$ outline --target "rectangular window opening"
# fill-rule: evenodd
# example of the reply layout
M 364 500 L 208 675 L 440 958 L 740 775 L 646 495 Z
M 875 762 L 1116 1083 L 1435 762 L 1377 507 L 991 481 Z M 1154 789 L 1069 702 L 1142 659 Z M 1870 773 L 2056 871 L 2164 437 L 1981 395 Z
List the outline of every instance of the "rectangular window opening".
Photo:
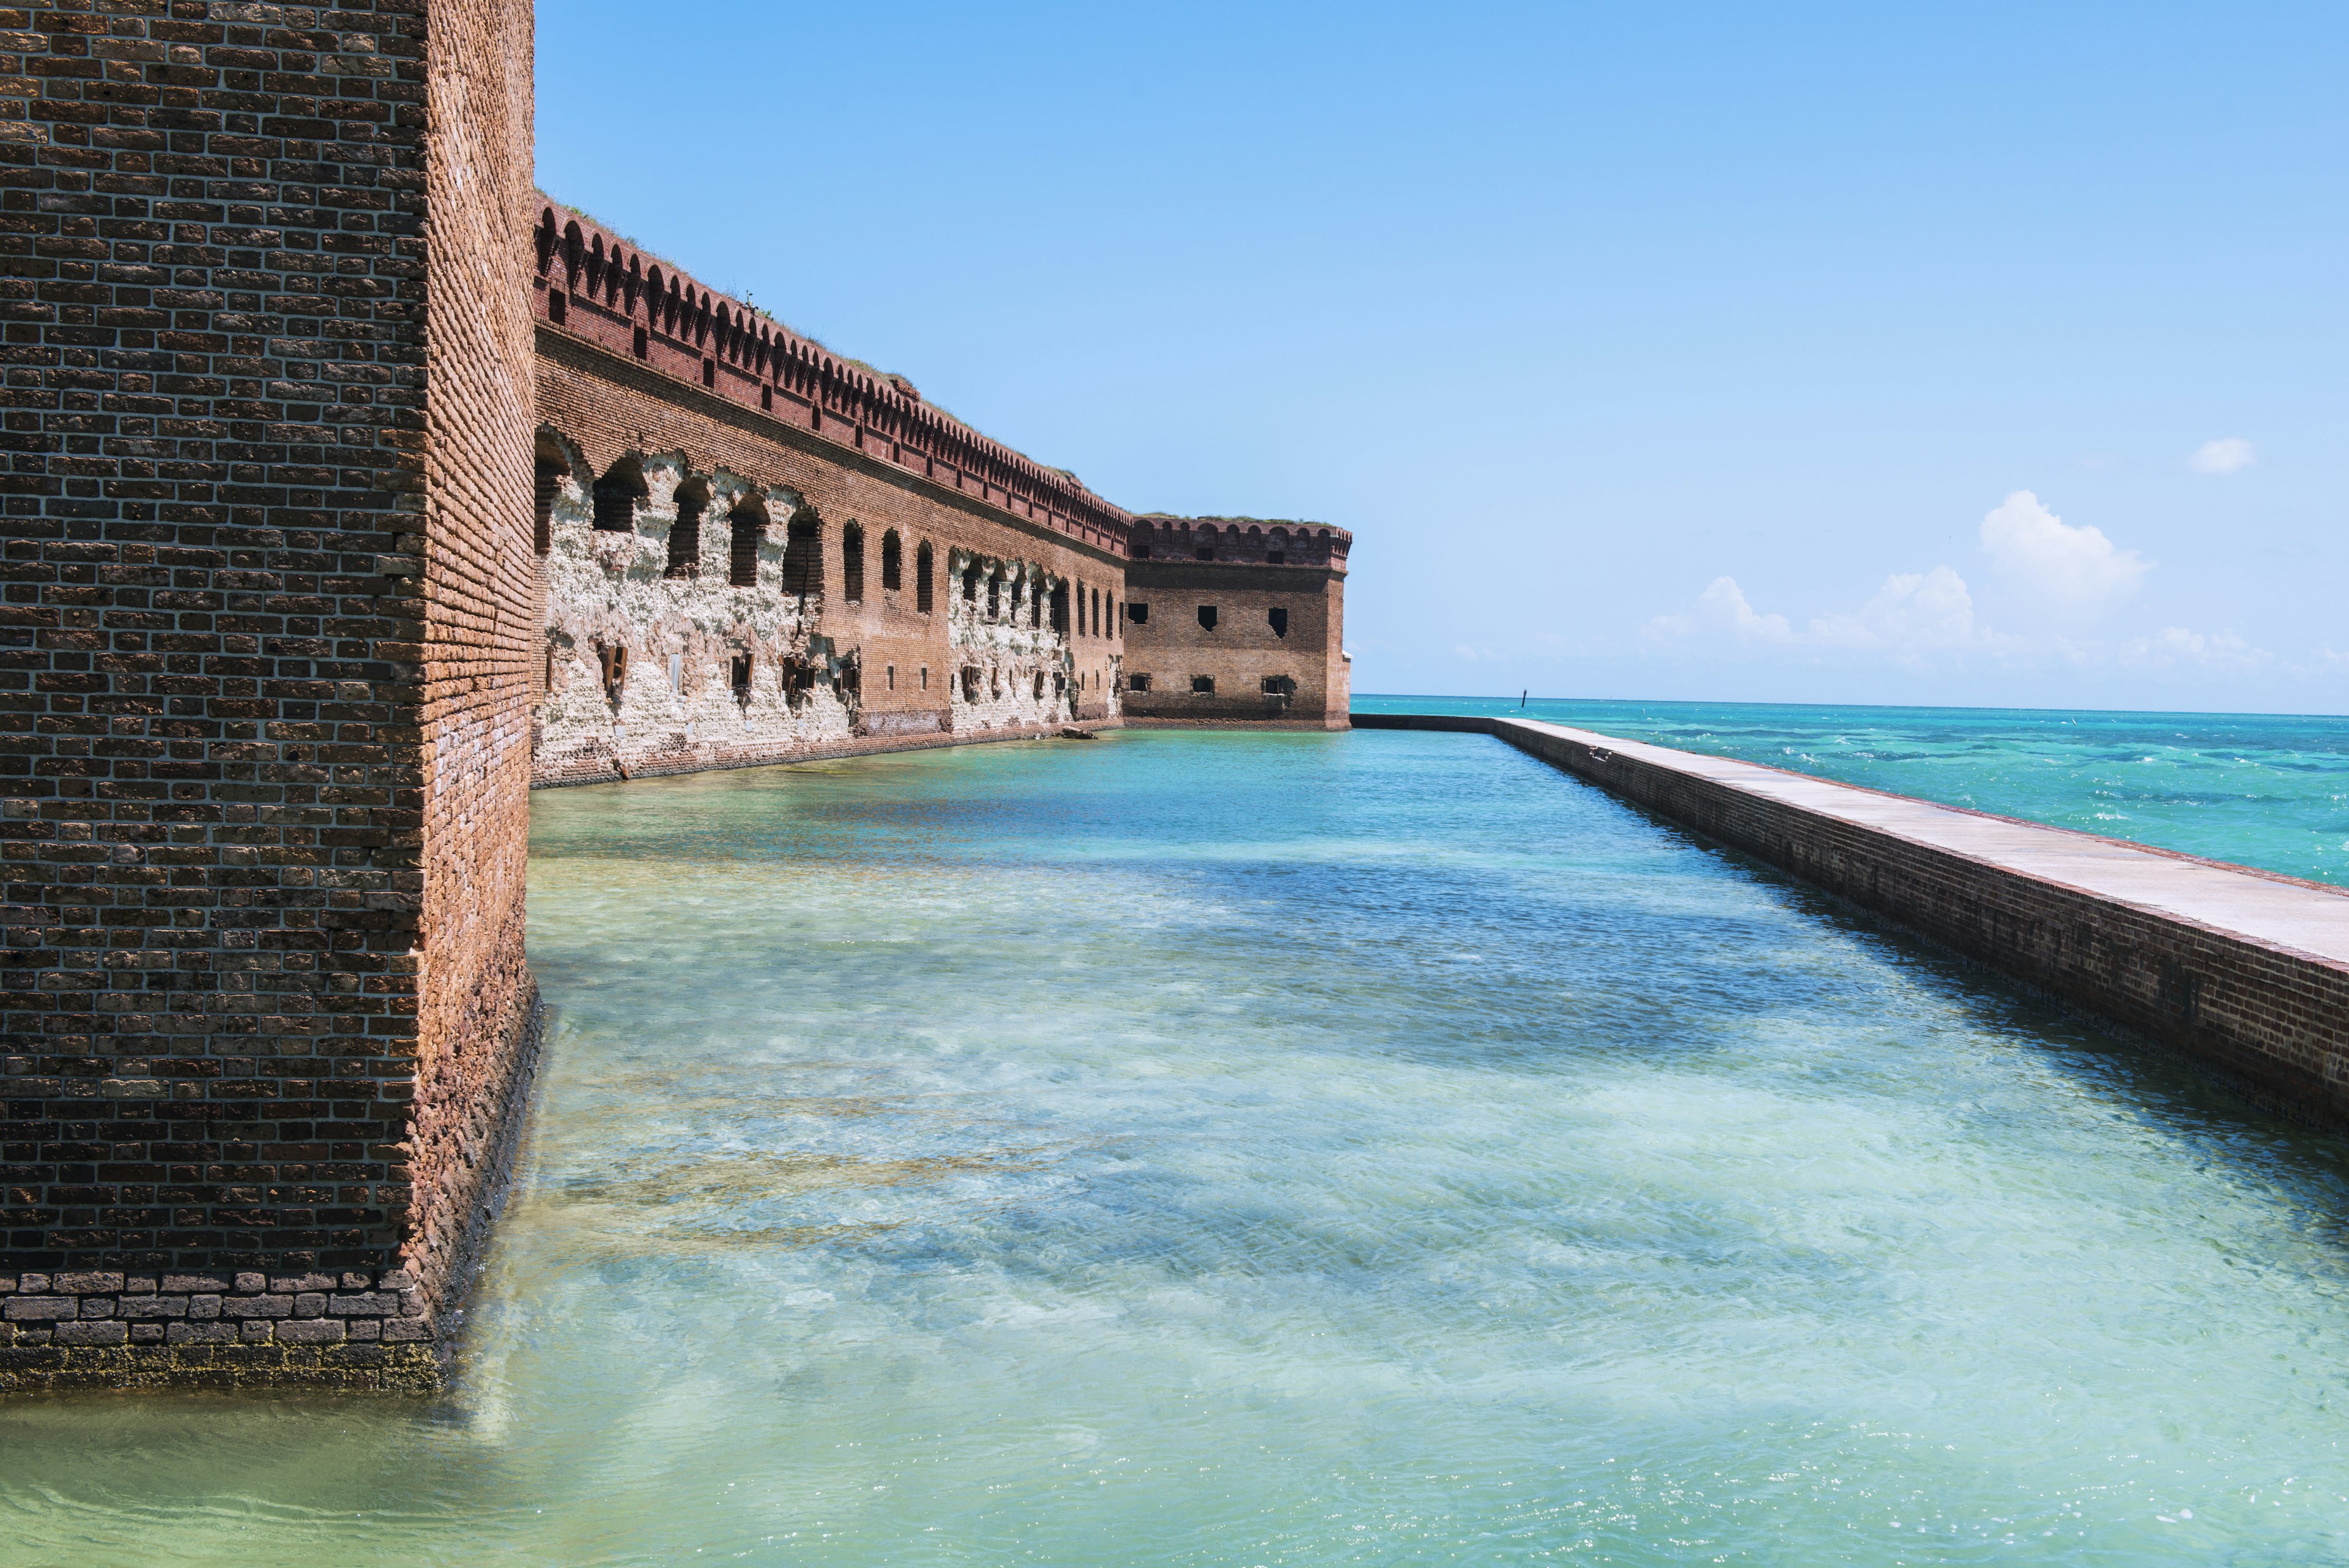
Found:
M 1215 691 L 1215 681 L 1212 677 L 1202 675 L 1195 675 L 1192 678 L 1191 688 L 1194 695 L 1213 695 Z

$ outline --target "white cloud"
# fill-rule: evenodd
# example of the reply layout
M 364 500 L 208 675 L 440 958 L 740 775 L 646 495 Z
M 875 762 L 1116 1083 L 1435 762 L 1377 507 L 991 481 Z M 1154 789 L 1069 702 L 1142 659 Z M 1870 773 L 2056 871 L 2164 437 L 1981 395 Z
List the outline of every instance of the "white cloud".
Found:
M 1947 566 L 1936 566 L 1930 573 L 1890 576 L 1872 598 L 1857 612 L 1819 618 L 1811 623 L 1809 639 L 1834 646 L 1904 651 L 1928 648 L 1963 648 L 1978 641 L 1971 593 L 1963 578 Z
M 2257 462 L 2256 450 L 2250 441 L 2236 437 L 2211 440 L 2198 447 L 2189 460 L 2189 467 L 2196 472 L 2209 475 L 2230 474 Z
M 1791 640 L 1792 632 L 1785 616 L 1756 614 L 1735 578 L 1724 575 L 1713 580 L 1698 597 L 1697 615 L 1708 626 L 1731 632 L 1741 640 L 1783 643 Z
M 2015 491 L 1982 519 L 1981 541 L 1999 570 L 2033 596 L 2069 608 L 2094 609 L 2131 594 L 2153 566 L 2133 551 L 2121 551 L 2095 525 L 2067 526 L 2029 491 Z
M 1655 618 L 1647 628 L 1651 642 L 1672 643 L 1703 633 L 1753 646 L 1797 649 L 1872 649 L 1905 655 L 1930 649 L 1976 647 L 1985 637 L 1974 624 L 1971 593 L 1962 577 L 1944 565 L 1926 573 L 1893 575 L 1859 610 L 1815 618 L 1799 632 L 1784 614 L 1756 612 L 1735 578 L 1723 576 L 1708 584 L 1690 613 Z

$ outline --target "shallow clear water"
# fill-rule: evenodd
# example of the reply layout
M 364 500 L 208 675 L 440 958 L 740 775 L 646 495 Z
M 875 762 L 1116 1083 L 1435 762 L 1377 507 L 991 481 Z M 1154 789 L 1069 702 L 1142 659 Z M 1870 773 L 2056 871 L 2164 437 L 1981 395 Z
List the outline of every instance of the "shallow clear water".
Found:
M 2349 884 L 2349 717 L 1530 700 L 1360 695 L 1356 711 L 1514 713 L 1700 753 L 1733 756 L 1909 795 L 2115 836 L 2334 884 Z
M 1012 744 L 545 794 L 535 801 L 532 952 L 554 1016 L 527 1170 L 482 1285 L 460 1386 L 444 1401 L 85 1397 L 0 1403 L 0 1563 L 2338 1563 L 2349 1557 L 2349 1177 L 2341 1145 L 2250 1115 L 2170 1064 L 2106 1043 L 1758 871 L 1715 856 L 1490 739 L 1408 734 L 1155 733 Z

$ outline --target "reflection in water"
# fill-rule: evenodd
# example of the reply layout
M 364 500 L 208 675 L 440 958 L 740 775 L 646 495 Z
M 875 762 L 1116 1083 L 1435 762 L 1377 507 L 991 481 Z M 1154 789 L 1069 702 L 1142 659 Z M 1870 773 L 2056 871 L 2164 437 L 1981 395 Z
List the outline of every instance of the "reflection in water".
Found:
M 1493 742 L 1444 736 L 1150 733 L 1077 747 L 1024 743 L 555 793 L 536 800 L 532 950 L 554 1017 L 526 1168 L 473 1311 L 460 1386 L 440 1401 L 82 1397 L 0 1406 L 0 1563 L 1974 1563 L 2338 1562 L 2349 1553 L 2339 1350 L 2349 1324 L 2342 1145 L 2246 1115 L 2174 1066 L 2110 1044 L 1767 876 L 1714 856 Z

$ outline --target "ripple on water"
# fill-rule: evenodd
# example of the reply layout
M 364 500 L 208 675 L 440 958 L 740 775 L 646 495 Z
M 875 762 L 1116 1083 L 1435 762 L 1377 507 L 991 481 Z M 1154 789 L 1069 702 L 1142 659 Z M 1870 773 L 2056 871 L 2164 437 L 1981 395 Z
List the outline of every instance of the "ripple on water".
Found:
M 535 801 L 532 951 L 554 1018 L 527 1167 L 472 1314 L 460 1386 L 443 1400 L 55 1399 L 0 1407 L 0 1563 L 670 1563 L 697 1555 L 776 1563 L 1512 1562 L 2340 1562 L 2349 1501 L 2338 1349 L 2349 1323 L 2342 1147 L 2244 1114 L 2190 1075 L 2106 1042 L 1484 740 L 1396 734 L 1247 736 L 1148 732 L 1076 748 L 1010 745 L 549 794 Z

